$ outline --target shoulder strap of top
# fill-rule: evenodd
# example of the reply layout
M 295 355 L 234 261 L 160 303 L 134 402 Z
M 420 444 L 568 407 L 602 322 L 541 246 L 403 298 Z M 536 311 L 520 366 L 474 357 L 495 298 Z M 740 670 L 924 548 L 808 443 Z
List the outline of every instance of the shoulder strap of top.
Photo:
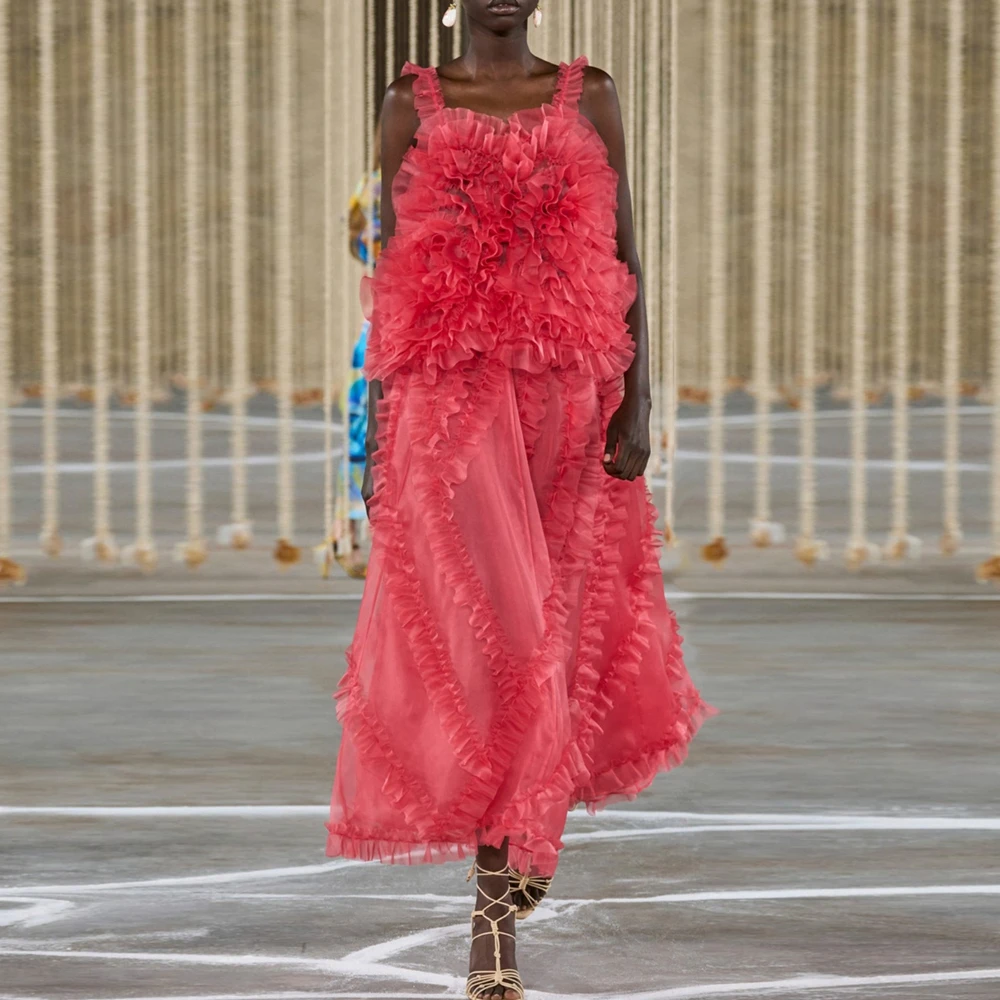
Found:
M 414 107 L 421 120 L 435 113 L 444 107 L 444 102 L 437 76 L 436 68 L 430 67 L 421 67 L 407 60 L 402 67 L 402 75 L 413 74 L 416 78 L 413 84 Z
M 564 62 L 560 64 L 560 72 L 554 104 L 558 107 L 564 107 L 574 110 L 578 107 L 579 101 L 582 95 L 584 72 L 589 63 L 588 59 L 585 55 L 581 55 L 568 64 Z

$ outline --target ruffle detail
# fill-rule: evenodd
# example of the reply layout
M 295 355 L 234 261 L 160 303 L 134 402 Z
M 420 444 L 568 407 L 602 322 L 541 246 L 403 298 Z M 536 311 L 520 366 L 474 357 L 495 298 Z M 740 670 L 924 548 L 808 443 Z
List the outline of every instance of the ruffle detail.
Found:
M 567 107 L 573 110 L 577 109 L 582 96 L 584 81 L 584 72 L 589 63 L 588 59 L 585 55 L 581 55 L 568 64 L 564 63 L 560 64 L 560 81 L 557 91 L 559 96 L 556 101 L 557 106 Z
M 392 197 L 397 219 L 396 233 L 383 251 L 370 286 L 372 327 L 365 359 L 366 377 L 380 379 L 401 368 L 421 372 L 426 381 L 477 356 L 494 359 L 508 367 L 537 373 L 550 368 L 570 369 L 601 379 L 619 376 L 630 366 L 635 348 L 626 317 L 637 295 L 637 280 L 617 254 L 616 219 L 618 176 L 608 160 L 607 149 L 593 126 L 576 111 L 586 59 L 562 65 L 557 101 L 515 114 L 507 121 L 467 109 L 444 107 L 433 71 L 406 64 L 415 75 L 414 94 L 423 123 L 393 182 Z
M 583 801 L 592 812 L 612 800 L 633 798 L 661 772 L 681 762 L 700 723 L 711 713 L 684 671 L 675 621 L 663 598 L 654 507 L 643 479 L 630 483 L 608 477 L 599 461 L 608 422 L 622 398 L 622 388 L 568 372 L 514 373 L 496 360 L 466 363 L 431 387 L 415 372 L 397 372 L 386 382 L 378 416 L 379 445 L 373 457 L 372 526 L 384 567 L 376 592 L 389 603 L 375 633 L 398 626 L 407 650 L 398 665 L 388 662 L 375 646 L 366 656 L 391 686 L 394 669 L 414 673 L 457 771 L 447 794 L 441 792 L 441 744 L 427 743 L 427 722 L 411 733 L 407 717 L 367 691 L 355 638 L 347 652 L 347 670 L 335 694 L 345 750 L 364 767 L 364 784 L 380 805 L 338 805 L 328 825 L 328 854 L 406 864 L 457 860 L 475 852 L 476 842 L 499 844 L 509 837 L 512 865 L 548 876 L 556 870 L 566 809 Z M 511 446 L 542 457 L 536 496 L 552 582 L 541 605 L 542 627 L 529 649 L 514 648 L 521 627 L 498 614 L 457 517 L 457 489 L 488 490 L 489 483 L 471 480 L 473 460 L 496 446 L 497 427 L 512 414 L 523 437 Z M 463 680 L 440 623 L 448 619 L 444 603 L 462 611 L 482 661 Z M 417 565 L 401 508 L 419 512 L 429 560 Z M 567 723 L 554 719 L 550 693 L 565 684 Z M 483 700 L 486 683 L 491 717 L 484 730 L 473 706 Z M 619 714 L 639 711 L 646 700 L 653 711 L 632 726 Z M 504 791 L 512 772 L 531 777 Z M 549 744 L 552 764 L 537 764 Z M 400 424 L 403 411 L 421 418 Z M 631 736 L 625 745 L 614 743 L 623 731 Z
M 413 96 L 415 110 L 421 119 L 431 116 L 444 106 L 434 76 L 435 72 L 434 68 L 422 67 L 406 60 L 401 71 L 401 76 L 412 75 L 416 78 L 413 83 Z

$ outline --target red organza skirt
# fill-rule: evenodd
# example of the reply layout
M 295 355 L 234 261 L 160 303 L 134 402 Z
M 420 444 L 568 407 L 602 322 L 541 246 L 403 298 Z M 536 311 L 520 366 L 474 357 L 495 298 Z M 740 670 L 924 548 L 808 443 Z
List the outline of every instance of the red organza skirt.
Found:
M 635 797 L 659 772 L 681 762 L 703 718 L 715 711 L 702 700 L 684 668 L 676 622 L 664 599 L 655 511 L 644 479 L 627 482 L 610 477 L 601 466 L 607 423 L 621 399 L 621 381 L 552 368 L 533 373 L 480 357 L 426 379 L 423 374 L 400 370 L 383 381 L 371 516 L 373 545 L 356 629 L 336 697 L 342 733 L 328 826 L 327 854 L 400 863 L 439 862 L 474 855 L 477 842 L 498 845 L 509 836 L 511 865 L 546 876 L 554 874 L 568 810 L 581 801 L 593 811 L 611 800 Z

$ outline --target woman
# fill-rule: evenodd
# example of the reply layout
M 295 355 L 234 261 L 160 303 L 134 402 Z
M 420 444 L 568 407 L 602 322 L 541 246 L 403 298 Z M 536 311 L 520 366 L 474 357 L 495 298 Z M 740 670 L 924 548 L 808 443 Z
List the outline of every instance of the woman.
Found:
M 468 52 L 437 70 L 407 65 L 385 95 L 382 133 L 382 252 L 372 282 L 372 326 L 366 358 L 369 395 L 369 452 L 364 489 L 374 538 L 359 618 L 336 699 L 343 730 L 329 820 L 327 854 L 400 863 L 439 862 L 474 855 L 477 880 L 467 996 L 514 999 L 524 996 L 515 958 L 515 915 L 529 914 L 555 873 L 568 809 L 583 801 L 592 811 L 612 800 L 635 797 L 660 772 L 680 762 L 703 718 L 710 712 L 684 669 L 675 621 L 665 602 L 653 505 L 643 475 L 649 456 L 650 389 L 646 319 L 625 165 L 623 129 L 613 80 L 582 58 L 555 66 L 530 54 L 526 29 L 538 0 L 466 0 Z

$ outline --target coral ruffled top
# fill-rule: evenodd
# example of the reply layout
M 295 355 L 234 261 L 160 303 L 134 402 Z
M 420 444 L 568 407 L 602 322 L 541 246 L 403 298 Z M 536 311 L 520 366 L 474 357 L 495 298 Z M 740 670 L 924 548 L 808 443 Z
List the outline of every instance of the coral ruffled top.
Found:
M 370 293 L 372 327 L 364 365 L 367 377 L 381 379 L 400 368 L 422 371 L 428 381 L 435 381 L 436 373 L 481 354 L 534 373 L 550 367 L 576 368 L 599 378 L 618 376 L 630 365 L 635 347 L 625 317 L 636 296 L 636 279 L 617 255 L 616 224 L 618 174 L 608 161 L 607 147 L 594 127 L 578 110 L 587 59 L 581 56 L 571 63 L 561 63 L 553 100 L 505 119 L 446 104 L 436 70 L 407 63 L 402 72 L 414 75 L 413 92 L 420 125 L 391 187 L 397 229 L 362 291 L 363 301 Z

